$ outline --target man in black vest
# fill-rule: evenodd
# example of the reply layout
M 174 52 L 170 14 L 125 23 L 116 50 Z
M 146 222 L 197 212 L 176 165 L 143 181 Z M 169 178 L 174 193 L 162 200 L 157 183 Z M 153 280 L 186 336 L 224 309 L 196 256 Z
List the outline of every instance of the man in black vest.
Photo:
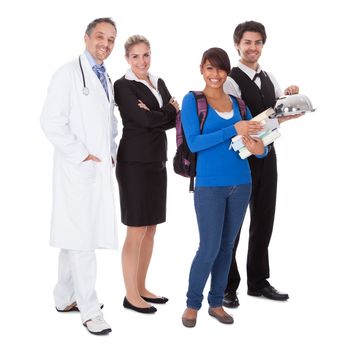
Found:
M 277 186 L 277 165 L 275 152 L 273 144 L 269 146 L 269 154 L 264 158 L 248 157 L 252 176 L 252 192 L 250 202 L 250 217 L 249 240 L 247 262 L 247 273 L 248 295 L 265 297 L 273 300 L 284 301 L 289 298 L 288 294 L 279 293 L 267 280 L 269 276 L 269 269 L 268 248 L 273 228 L 275 210 Z M 240 56 L 239 66 L 232 68 L 224 88 L 227 93 L 240 97 L 245 101 L 254 117 L 270 107 L 274 107 L 277 98 L 283 94 L 274 77 L 269 73 L 262 71 L 258 63 L 266 38 L 265 27 L 259 22 L 249 21 L 238 25 L 234 32 L 234 44 Z M 240 233 L 235 243 L 229 277 L 223 304 L 227 307 L 238 307 L 239 303 L 236 292 L 240 282 L 240 277 L 235 256 L 239 240 Z M 270 128 L 279 127 L 278 123 L 297 117 L 297 116 L 269 119 L 268 123 Z M 292 85 L 285 90 L 284 94 L 297 94 L 299 90 L 298 86 Z

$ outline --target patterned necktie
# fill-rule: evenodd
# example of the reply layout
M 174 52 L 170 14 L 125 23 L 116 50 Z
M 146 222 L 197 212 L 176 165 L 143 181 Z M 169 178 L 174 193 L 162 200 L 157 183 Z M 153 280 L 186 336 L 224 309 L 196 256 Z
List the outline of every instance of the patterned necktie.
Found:
M 94 65 L 92 69 L 96 74 L 100 81 L 106 93 L 108 99 L 109 101 L 108 86 L 105 74 L 106 70 L 104 66 L 105 65 Z

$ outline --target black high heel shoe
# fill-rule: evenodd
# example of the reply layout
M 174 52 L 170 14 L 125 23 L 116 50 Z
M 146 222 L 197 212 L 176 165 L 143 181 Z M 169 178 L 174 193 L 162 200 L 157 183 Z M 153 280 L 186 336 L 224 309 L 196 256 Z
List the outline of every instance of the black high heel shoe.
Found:
M 147 314 L 151 314 L 156 312 L 157 310 L 154 306 L 143 308 L 137 307 L 133 305 L 128 301 L 126 297 L 125 297 L 123 302 L 123 306 L 128 309 L 130 309 L 137 312 Z

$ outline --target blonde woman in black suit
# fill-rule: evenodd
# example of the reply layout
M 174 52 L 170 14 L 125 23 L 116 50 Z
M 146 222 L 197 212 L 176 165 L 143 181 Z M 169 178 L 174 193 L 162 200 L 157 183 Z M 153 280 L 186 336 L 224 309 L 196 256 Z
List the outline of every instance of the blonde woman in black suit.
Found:
M 117 155 L 116 175 L 119 186 L 121 217 L 123 224 L 127 225 L 127 233 L 122 252 L 122 263 L 126 294 L 123 305 L 127 308 L 143 313 L 154 313 L 157 309 L 149 303 L 166 303 L 169 299 L 152 294 L 146 287 L 146 276 L 152 254 L 156 225 L 166 221 L 166 199 L 167 177 L 166 171 L 167 145 L 166 130 L 175 127 L 175 121 L 179 106 L 176 100 L 172 98 L 163 80 L 153 75 L 149 71 L 151 60 L 150 43 L 145 37 L 138 35 L 129 37 L 125 44 L 125 55 L 130 68 L 125 75 L 114 83 L 115 99 L 119 109 L 123 124 L 123 132 Z

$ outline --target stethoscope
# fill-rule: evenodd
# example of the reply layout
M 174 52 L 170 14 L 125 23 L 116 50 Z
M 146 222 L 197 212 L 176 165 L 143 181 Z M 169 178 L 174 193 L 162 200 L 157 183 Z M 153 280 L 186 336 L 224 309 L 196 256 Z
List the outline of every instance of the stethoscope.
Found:
M 87 86 L 86 85 L 85 77 L 81 62 L 81 58 L 79 55 L 79 64 L 80 68 L 83 81 L 83 87 L 82 91 L 83 95 L 88 96 L 89 94 L 89 90 Z
M 82 91 L 83 95 L 88 96 L 89 94 L 89 89 L 86 85 L 86 82 L 84 73 L 81 62 L 81 56 L 79 56 L 79 64 L 83 81 L 83 87 Z M 113 87 L 111 80 L 108 74 L 107 73 L 108 80 L 109 80 L 112 91 L 112 99 L 114 98 L 114 94 Z

